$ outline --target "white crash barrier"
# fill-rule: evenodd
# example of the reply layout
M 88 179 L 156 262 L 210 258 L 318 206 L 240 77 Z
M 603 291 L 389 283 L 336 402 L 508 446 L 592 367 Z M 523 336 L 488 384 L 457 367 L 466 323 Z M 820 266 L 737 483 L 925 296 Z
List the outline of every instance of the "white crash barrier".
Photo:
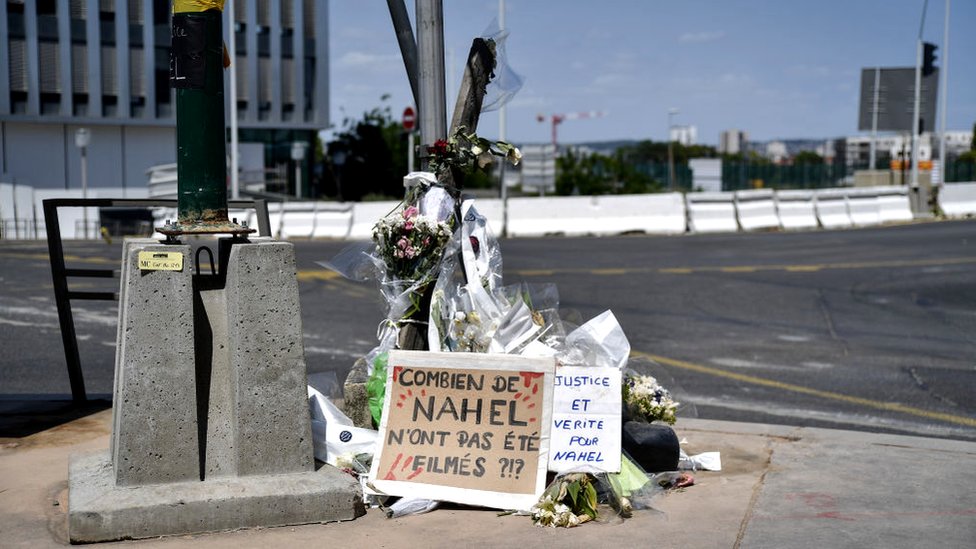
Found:
M 734 192 L 702 192 L 700 193 L 688 193 L 686 197 L 689 231 L 698 233 L 711 232 L 733 232 L 738 230 L 734 202 Z
M 813 229 L 818 228 L 818 223 L 814 203 L 814 192 L 810 190 L 784 190 L 775 192 L 777 214 L 782 228 L 786 230 Z
M 641 206 L 646 207 L 644 232 L 651 234 L 681 234 L 686 231 L 687 221 L 684 198 L 681 193 L 674 192 L 660 194 L 644 195 L 640 197 Z
M 774 191 L 770 189 L 756 189 L 735 191 L 734 196 L 735 209 L 740 227 L 745 231 L 778 228 L 780 224 L 774 200 Z
M 818 220 L 824 228 L 836 228 L 851 227 L 852 223 L 851 218 L 848 212 L 847 201 L 847 189 L 841 188 L 829 188 L 816 191 L 815 198 L 815 206 Z
M 352 205 L 343 203 L 307 202 L 297 202 L 299 203 L 269 204 L 269 216 L 272 233 L 279 238 L 346 238 L 350 233 L 352 218 Z
M 877 193 L 877 198 L 879 209 L 880 223 L 904 222 L 912 221 L 914 217 L 911 208 L 908 188 L 904 186 L 880 186 L 874 188 Z
M 376 202 L 361 202 L 353 204 L 351 227 L 347 238 L 355 240 L 368 240 L 372 238 L 372 230 L 377 221 L 394 211 L 401 203 L 400 201 L 378 201 Z
M 508 206 L 508 236 L 539 236 L 557 234 L 569 236 L 588 235 L 603 236 L 635 232 L 659 234 L 683 233 L 685 229 L 684 210 L 680 193 L 667 193 L 656 195 L 621 195 L 521 198 L 510 199 Z
M 855 188 L 846 189 L 848 211 L 852 224 L 857 227 L 876 225 L 881 223 L 881 214 L 876 187 L 857 187 Z
M 578 227 L 569 227 L 570 233 L 565 232 L 568 224 L 566 220 L 570 215 L 567 210 L 571 205 L 580 210 L 585 208 L 587 197 L 522 197 L 508 199 L 508 235 L 512 237 L 533 237 L 556 234 L 577 234 Z
M 947 183 L 943 185 L 939 191 L 938 199 L 938 203 L 945 216 L 954 217 L 976 216 L 976 182 L 966 182 L 964 183 Z

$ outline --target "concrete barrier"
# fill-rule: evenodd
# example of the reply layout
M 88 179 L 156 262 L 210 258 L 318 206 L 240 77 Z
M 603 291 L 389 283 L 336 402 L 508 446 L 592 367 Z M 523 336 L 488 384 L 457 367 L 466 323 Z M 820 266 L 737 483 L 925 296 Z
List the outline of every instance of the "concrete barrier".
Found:
M 509 199 L 508 212 L 508 236 L 530 237 L 556 234 L 570 236 L 588 235 L 603 236 L 634 232 L 664 234 L 684 233 L 684 211 L 680 193 L 675 193 L 642 195 L 618 195 L 529 198 L 525 197 Z
M 734 202 L 734 192 L 703 192 L 701 193 L 687 193 L 686 198 L 689 231 L 698 233 L 717 232 L 733 232 L 738 230 Z
M 296 202 L 292 203 L 269 204 L 269 215 L 272 232 L 279 238 L 285 239 L 292 238 L 345 238 L 350 234 L 353 208 L 350 204 L 319 202 Z
M 852 221 L 848 211 L 847 202 L 847 189 L 841 188 L 829 188 L 816 191 L 815 196 L 815 208 L 819 222 L 825 228 L 843 228 L 852 226 Z
M 814 229 L 819 226 L 814 205 L 814 192 L 810 190 L 782 190 L 775 193 L 776 208 L 781 227 L 786 230 Z
M 911 208 L 908 187 L 902 186 L 881 186 L 875 187 L 879 208 L 880 220 L 882 223 L 905 222 L 912 221 L 914 217 Z
M 976 182 L 967 182 L 963 183 L 946 183 L 940 188 L 938 198 L 938 204 L 945 215 L 951 217 L 957 217 L 976 216 Z
M 882 223 L 880 205 L 878 199 L 878 192 L 877 187 L 859 187 L 846 189 L 848 211 L 852 224 L 859 227 L 877 225 Z
M 739 226 L 746 231 L 778 228 L 780 224 L 774 199 L 774 191 L 770 189 L 757 189 L 734 191 L 734 203 Z

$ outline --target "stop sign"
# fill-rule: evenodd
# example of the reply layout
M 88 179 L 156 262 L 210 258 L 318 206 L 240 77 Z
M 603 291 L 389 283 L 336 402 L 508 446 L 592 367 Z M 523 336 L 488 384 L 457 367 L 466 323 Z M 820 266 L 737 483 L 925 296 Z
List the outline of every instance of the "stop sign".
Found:
M 413 108 L 408 106 L 403 112 L 402 119 L 402 125 L 405 131 L 413 131 L 415 124 L 415 112 Z

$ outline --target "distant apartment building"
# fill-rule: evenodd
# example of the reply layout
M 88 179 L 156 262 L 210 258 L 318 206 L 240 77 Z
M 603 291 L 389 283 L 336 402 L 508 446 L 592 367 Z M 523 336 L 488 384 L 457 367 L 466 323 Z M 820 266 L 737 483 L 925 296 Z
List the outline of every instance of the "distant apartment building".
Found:
M 721 131 L 719 139 L 718 152 L 726 154 L 737 154 L 741 152 L 745 152 L 748 139 L 748 134 L 742 131 L 731 129 L 731 130 Z
M 896 134 L 875 136 L 876 160 L 880 166 L 887 168 L 891 160 L 896 160 L 904 156 L 910 156 L 912 147 L 911 136 Z M 846 137 L 846 162 L 848 167 L 854 169 L 868 169 L 872 136 L 862 136 Z M 946 157 L 951 159 L 969 150 L 972 142 L 973 132 L 969 131 L 946 131 Z M 938 134 L 926 132 L 919 136 L 919 160 L 924 161 L 938 159 L 939 155 L 940 138 Z
M 80 153 L 73 139 L 78 127 L 90 129 L 88 184 L 93 187 L 145 187 L 148 167 L 176 161 L 175 97 L 169 83 L 170 20 L 173 2 L 166 0 L 1 0 L 0 11 L 0 180 L 43 188 L 80 188 Z M 236 20 L 229 24 L 225 5 L 224 32 L 226 43 L 233 26 L 236 42 L 237 115 L 241 142 L 263 144 L 264 164 L 270 167 L 288 163 L 292 141 L 314 142 L 317 131 L 329 125 L 327 1 L 308 0 L 233 0 Z M 225 97 L 229 97 L 228 74 L 225 70 Z
M 684 126 L 671 126 L 669 140 L 687 146 L 693 145 L 697 143 L 697 126 L 688 125 Z
M 773 162 L 778 164 L 783 162 L 789 157 L 787 146 L 785 142 L 778 140 L 768 141 L 765 150 L 765 156 Z

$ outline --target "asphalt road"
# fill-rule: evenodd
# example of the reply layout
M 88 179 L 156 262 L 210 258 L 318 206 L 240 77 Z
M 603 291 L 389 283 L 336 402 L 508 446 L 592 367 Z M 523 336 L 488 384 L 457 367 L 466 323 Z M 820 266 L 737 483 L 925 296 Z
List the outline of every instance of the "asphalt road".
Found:
M 633 367 L 656 375 L 682 401 L 681 415 L 713 419 L 827 427 L 976 440 L 976 220 L 838 231 L 650 237 L 518 239 L 502 241 L 506 283 L 557 284 L 562 317 L 578 324 L 610 308 L 631 340 Z M 45 243 L 0 241 L 0 398 L 69 393 Z M 342 242 L 296 242 L 308 371 L 342 380 L 354 361 L 376 345 L 375 330 L 385 311 L 375 287 L 345 280 L 315 264 L 331 258 L 347 244 Z M 91 395 L 111 393 L 117 308 L 110 302 L 74 301 L 73 306 L 87 388 Z M 119 264 L 119 243 L 66 243 L 69 267 L 113 267 Z M 117 280 L 71 279 L 72 290 L 117 289 Z

